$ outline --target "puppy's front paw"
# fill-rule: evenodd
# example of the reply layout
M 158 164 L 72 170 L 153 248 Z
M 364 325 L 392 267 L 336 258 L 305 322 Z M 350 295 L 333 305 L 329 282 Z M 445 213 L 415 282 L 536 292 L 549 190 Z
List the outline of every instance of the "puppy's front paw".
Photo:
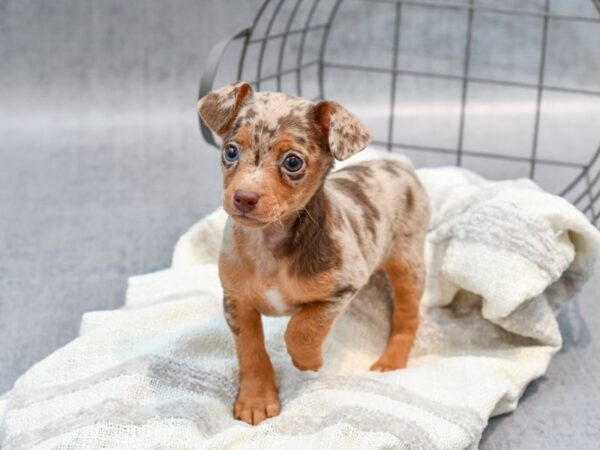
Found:
M 377 371 L 382 372 L 406 368 L 414 337 L 413 335 L 407 335 L 399 334 L 391 337 L 391 338 L 386 348 L 380 357 L 370 368 L 371 371 Z
M 406 368 L 407 364 L 409 355 L 407 351 L 400 350 L 392 348 L 388 348 L 380 357 L 370 368 L 371 371 L 376 371 L 383 372 Z
M 294 366 L 301 370 L 307 370 L 318 371 L 322 367 L 323 361 L 321 353 L 310 355 L 295 356 L 288 351 L 292 359 Z
M 241 420 L 252 425 L 256 425 L 263 421 L 267 418 L 279 415 L 280 411 L 280 404 L 276 390 L 271 388 L 242 386 L 234 406 L 234 415 L 236 419 Z
M 288 352 L 291 357 L 293 363 L 299 370 L 310 370 L 317 371 L 322 366 L 323 362 L 320 346 L 316 349 L 313 343 L 312 345 L 307 344 L 302 335 L 295 333 L 293 328 L 288 328 L 288 329 L 285 335 L 285 340 Z
M 384 359 L 385 358 L 381 358 L 372 364 L 369 370 L 372 371 L 384 372 L 389 371 L 401 369 L 406 367 L 406 363 L 396 361 L 392 361 Z

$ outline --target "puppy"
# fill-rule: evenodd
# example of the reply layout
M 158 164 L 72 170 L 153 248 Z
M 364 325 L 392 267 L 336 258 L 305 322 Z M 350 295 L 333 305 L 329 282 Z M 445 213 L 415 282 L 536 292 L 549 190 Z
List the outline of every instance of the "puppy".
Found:
M 265 348 L 261 315 L 292 315 L 285 334 L 287 349 L 295 366 L 301 370 L 318 370 L 322 364 L 322 344 L 333 324 L 375 271 L 382 269 L 387 273 L 395 292 L 390 336 L 383 354 L 370 368 L 376 372 L 405 368 L 418 326 L 418 306 L 424 283 L 424 243 L 429 217 L 429 202 L 426 194 L 411 168 L 398 162 L 386 160 L 376 160 L 348 166 L 328 176 L 335 160 L 343 160 L 363 149 L 370 141 L 369 133 L 356 117 L 335 102 L 325 101 L 315 103 L 280 93 L 254 92 L 248 83 L 239 82 L 209 93 L 198 102 L 198 111 L 205 124 L 222 138 L 221 165 L 224 183 L 223 206 L 229 217 L 225 230 L 219 260 L 219 271 L 224 293 L 225 316 L 234 337 L 239 366 L 240 389 L 234 408 L 234 416 L 252 425 L 279 414 L 280 406 L 272 364 Z

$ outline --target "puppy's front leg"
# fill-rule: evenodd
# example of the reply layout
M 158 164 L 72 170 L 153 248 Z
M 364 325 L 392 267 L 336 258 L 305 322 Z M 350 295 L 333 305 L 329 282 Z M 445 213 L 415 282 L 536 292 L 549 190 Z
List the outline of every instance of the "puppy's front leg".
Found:
M 234 407 L 234 414 L 236 418 L 255 425 L 270 417 L 278 415 L 280 411 L 280 407 L 272 364 L 265 348 L 262 324 L 260 313 L 253 308 L 226 296 L 224 300 L 227 321 L 234 335 L 236 351 L 239 363 L 239 371 L 240 389 Z
M 318 370 L 322 365 L 322 344 L 329 332 L 336 318 L 341 314 L 342 310 L 339 303 L 322 301 L 309 303 L 303 306 L 300 311 L 293 315 L 288 324 L 285 336 L 285 340 L 288 352 L 290 355 L 295 366 L 301 370 Z

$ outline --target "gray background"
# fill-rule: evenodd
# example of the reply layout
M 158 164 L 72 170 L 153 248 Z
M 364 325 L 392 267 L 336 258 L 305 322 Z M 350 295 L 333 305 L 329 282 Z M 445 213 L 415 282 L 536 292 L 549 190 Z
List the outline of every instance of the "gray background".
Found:
M 175 239 L 200 217 L 219 205 L 220 185 L 216 152 L 205 145 L 199 136 L 194 106 L 198 79 L 208 51 L 215 42 L 250 22 L 260 1 L 229 0 L 211 1 L 186 0 L 84 1 L 0 0 L 0 393 L 8 390 L 24 370 L 76 336 L 80 317 L 86 311 L 121 307 L 128 276 L 168 267 Z M 597 274 L 575 301 L 559 315 L 566 346 L 552 362 L 546 376 L 531 385 L 516 413 L 493 420 L 484 434 L 482 448 L 597 448 L 600 437 L 600 344 L 594 333 L 600 326 L 600 306 L 596 304 L 600 278 Z M 549 116 L 545 150 L 552 154 L 569 148 L 569 157 L 586 160 L 597 144 L 600 119 L 596 103 L 586 103 L 582 111 L 567 99 Z M 585 38 L 577 31 L 567 34 L 578 44 L 558 53 L 554 76 L 591 89 L 589 75 L 600 69 L 599 40 Z M 410 121 L 413 139 L 438 133 L 426 132 L 429 125 L 443 134 L 446 116 L 420 118 L 408 109 L 401 116 Z M 332 37 L 333 56 L 342 55 L 349 44 L 360 53 L 362 35 L 385 43 L 385 37 L 359 32 Z M 518 131 L 508 121 L 497 138 L 518 146 Z M 550 172 L 540 182 L 552 190 L 563 175 Z M 467 141 L 474 145 L 487 136 L 477 125 Z M 485 74 L 491 63 L 485 59 L 490 47 L 484 46 L 480 70 Z M 586 124 L 582 131 L 563 126 L 559 134 L 554 124 Z M 489 175 L 489 164 L 473 162 L 473 168 Z M 451 72 L 453 59 L 444 53 L 440 57 Z M 418 68 L 427 63 L 417 57 L 406 62 Z M 520 169 L 508 168 L 502 175 L 518 176 Z M 373 10 L 364 13 L 372 20 L 382 20 Z M 510 70 L 502 76 L 530 76 Z M 447 86 L 439 86 L 440 95 L 450 95 Z M 377 113 L 368 119 L 377 128 Z M 407 95 L 418 90 L 407 84 Z M 427 102 L 415 94 L 414 103 Z M 578 66 L 567 60 L 577 57 Z M 405 50 L 411 55 L 411 41 Z

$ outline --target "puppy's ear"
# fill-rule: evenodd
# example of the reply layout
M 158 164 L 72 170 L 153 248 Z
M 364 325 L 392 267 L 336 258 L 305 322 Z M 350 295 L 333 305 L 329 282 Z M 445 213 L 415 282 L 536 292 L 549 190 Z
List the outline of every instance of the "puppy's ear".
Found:
M 359 119 L 336 102 L 328 101 L 321 101 L 315 105 L 317 121 L 326 139 L 330 151 L 337 160 L 344 160 L 364 149 L 371 141 L 371 136 L 369 132 Z
M 222 137 L 227 134 L 235 119 L 241 106 L 245 102 L 251 97 L 253 92 L 251 86 L 247 83 L 239 81 L 216 90 L 212 91 L 200 99 L 197 104 L 197 109 L 200 116 L 207 126 L 218 135 Z

